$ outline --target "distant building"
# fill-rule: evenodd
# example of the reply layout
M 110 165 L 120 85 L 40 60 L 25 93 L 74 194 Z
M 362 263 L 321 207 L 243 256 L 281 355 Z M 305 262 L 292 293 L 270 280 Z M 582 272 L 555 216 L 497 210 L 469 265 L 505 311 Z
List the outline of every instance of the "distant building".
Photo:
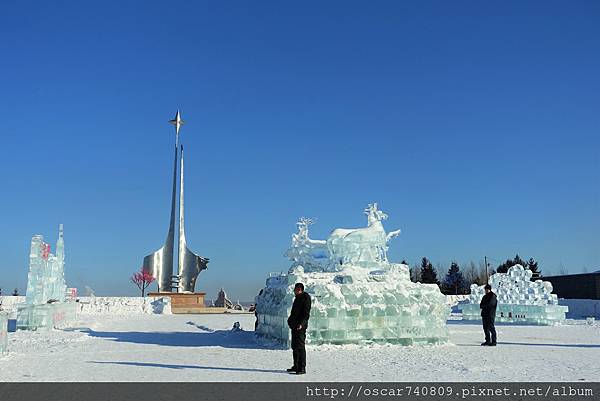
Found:
M 551 282 L 553 287 L 553 292 L 560 298 L 583 299 L 600 299 L 600 270 L 592 273 L 573 274 L 556 276 L 544 276 L 543 280 Z

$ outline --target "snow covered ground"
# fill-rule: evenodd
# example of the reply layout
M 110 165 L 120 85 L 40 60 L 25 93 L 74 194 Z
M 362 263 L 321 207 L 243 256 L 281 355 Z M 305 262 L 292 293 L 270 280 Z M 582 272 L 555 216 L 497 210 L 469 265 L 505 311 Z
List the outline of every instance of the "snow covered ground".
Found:
M 584 321 L 569 321 L 568 325 L 553 327 L 525 326 L 498 326 L 499 342 L 498 347 L 480 347 L 483 334 L 478 324 L 466 324 L 459 320 L 449 320 L 452 344 L 440 346 L 328 346 L 308 347 L 308 375 L 296 377 L 282 371 L 291 366 L 291 351 L 255 338 L 253 331 L 254 319 L 253 315 L 160 315 L 144 314 L 128 316 L 101 314 L 97 315 L 81 315 L 77 328 L 65 331 L 56 330 L 35 332 L 21 331 L 9 333 L 9 354 L 0 358 L 0 381 L 472 381 L 595 381 L 600 377 L 600 324 L 586 325 Z M 231 331 L 234 321 L 240 321 L 243 331 Z

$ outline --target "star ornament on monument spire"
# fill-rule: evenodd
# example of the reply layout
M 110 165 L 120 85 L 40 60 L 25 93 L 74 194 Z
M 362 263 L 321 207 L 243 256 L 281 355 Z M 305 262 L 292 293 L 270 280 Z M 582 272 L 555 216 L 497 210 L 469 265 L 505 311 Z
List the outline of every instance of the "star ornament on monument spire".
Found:
M 173 119 L 168 122 L 172 124 L 175 126 L 176 130 L 176 135 L 178 139 L 180 127 L 185 123 L 181 118 L 179 110 L 178 110 L 174 119 Z

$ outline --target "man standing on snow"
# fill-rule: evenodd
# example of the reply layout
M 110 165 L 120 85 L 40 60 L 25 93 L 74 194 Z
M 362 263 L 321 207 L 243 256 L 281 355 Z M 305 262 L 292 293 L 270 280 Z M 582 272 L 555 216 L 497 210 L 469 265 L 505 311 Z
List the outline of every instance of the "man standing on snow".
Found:
M 305 348 L 306 332 L 310 315 L 311 301 L 310 295 L 304 292 L 304 285 L 301 283 L 296 283 L 294 289 L 295 297 L 290 315 L 287 321 L 289 327 L 291 331 L 291 345 L 293 352 L 293 357 L 294 363 L 292 368 L 287 369 L 287 372 L 295 374 L 306 374 L 306 352 Z
M 480 345 L 484 346 L 496 346 L 497 338 L 496 332 L 494 324 L 496 312 L 497 302 L 496 294 L 493 293 L 491 287 L 488 283 L 485 287 L 485 294 L 482 299 L 480 305 L 483 327 L 485 335 L 485 342 Z M 490 333 L 491 335 L 491 341 L 490 338 Z

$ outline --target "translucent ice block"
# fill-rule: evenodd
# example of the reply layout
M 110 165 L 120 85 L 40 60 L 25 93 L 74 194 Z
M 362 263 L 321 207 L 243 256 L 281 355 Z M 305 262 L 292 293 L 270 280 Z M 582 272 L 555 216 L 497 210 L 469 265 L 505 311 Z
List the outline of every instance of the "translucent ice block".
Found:
M 0 310 L 0 354 L 6 353 L 8 348 L 8 314 L 5 312 L 1 312 Z
M 17 329 L 23 329 L 34 330 L 41 329 L 62 328 L 67 327 L 69 323 L 75 319 L 78 306 L 76 302 L 67 302 L 63 303 L 56 303 L 37 305 L 33 305 L 21 304 L 17 306 Z

